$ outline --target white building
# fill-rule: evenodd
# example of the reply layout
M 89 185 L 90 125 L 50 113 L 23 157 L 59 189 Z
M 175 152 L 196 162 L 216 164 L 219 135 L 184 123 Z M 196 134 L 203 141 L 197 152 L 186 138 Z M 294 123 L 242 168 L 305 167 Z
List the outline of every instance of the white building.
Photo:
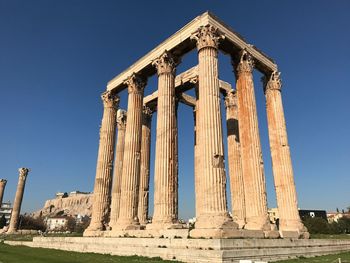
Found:
M 7 202 L 5 202 L 1 204 L 0 209 L 0 218 L 4 215 L 5 215 L 6 223 L 7 224 L 9 224 L 11 216 L 12 210 L 11 202 L 9 201 Z

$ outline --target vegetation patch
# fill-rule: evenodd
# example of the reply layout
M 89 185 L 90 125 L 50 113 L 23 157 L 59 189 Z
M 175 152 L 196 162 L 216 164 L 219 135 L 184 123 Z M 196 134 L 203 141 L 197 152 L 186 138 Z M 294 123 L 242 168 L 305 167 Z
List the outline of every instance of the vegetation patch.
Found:
M 116 256 L 106 255 L 91 253 L 83 253 L 73 252 L 58 250 L 39 248 L 34 248 L 23 246 L 11 246 L 6 244 L 0 243 L 0 262 L 13 263 L 48 263 L 46 262 L 55 263 L 87 263 L 91 262 L 106 263 L 131 263 L 135 262 L 140 263 L 144 263 L 171 262 L 173 263 L 177 261 L 166 261 L 159 258 L 149 258 L 134 256 Z

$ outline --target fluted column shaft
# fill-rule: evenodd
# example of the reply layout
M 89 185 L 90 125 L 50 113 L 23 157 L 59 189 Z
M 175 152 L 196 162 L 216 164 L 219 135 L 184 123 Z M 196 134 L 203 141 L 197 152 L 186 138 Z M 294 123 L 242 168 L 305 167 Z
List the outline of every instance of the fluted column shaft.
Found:
M 111 207 L 110 220 L 109 226 L 113 228 L 116 224 L 119 216 L 120 196 L 121 192 L 121 183 L 123 163 L 124 149 L 125 140 L 126 118 L 126 112 L 122 110 L 118 110 L 117 115 L 117 122 L 118 134 L 117 139 L 115 159 L 114 164 L 113 179 Z
M 227 138 L 228 156 L 228 161 L 230 181 L 231 199 L 233 220 L 238 224 L 241 229 L 245 223 L 245 214 L 246 206 L 245 208 L 244 187 L 242 169 L 240 147 L 238 121 L 239 123 L 238 116 L 237 98 L 236 93 L 233 91 L 227 94 L 225 99 L 226 113 Z
M 137 216 L 138 208 L 139 187 L 140 171 L 140 160 L 142 125 L 143 96 L 144 92 L 145 83 L 138 75 L 134 74 L 125 81 L 128 88 L 128 97 L 127 120 L 125 136 L 124 154 L 122 176 L 120 205 L 119 216 L 116 229 L 120 230 L 139 229 L 139 224 Z
M 268 218 L 265 181 L 262 154 L 258 127 L 258 123 L 252 71 L 253 69 L 253 61 L 251 57 L 247 52 L 243 51 L 240 59 L 236 64 L 236 68 L 238 107 L 239 134 L 241 149 L 243 178 L 244 182 L 246 213 L 246 222 L 245 229 L 254 230 L 270 230 L 270 226 Z
M 138 216 L 140 224 L 146 225 L 148 221 L 149 201 L 149 190 L 150 168 L 150 160 L 151 138 L 151 129 L 152 111 L 147 107 L 145 105 L 143 110 L 142 129 L 141 154 L 140 175 L 139 200 L 138 207 Z
M 198 65 L 199 99 L 197 103 L 199 109 L 197 117 L 198 125 L 196 125 L 196 134 L 199 140 L 196 151 L 199 151 L 200 157 L 200 173 L 197 184 L 201 188 L 196 190 L 196 197 L 201 199 L 200 206 L 196 212 L 196 228 L 206 228 L 217 229 L 222 228 L 224 224 L 231 223 L 229 227 L 234 227 L 232 219 L 228 216 L 226 194 L 226 177 L 224 167 L 224 156 L 222 132 L 221 112 L 218 73 L 218 42 L 221 37 L 214 27 L 202 27 L 191 37 L 197 39 L 198 58 L 199 62 Z
M 103 93 L 101 97 L 102 99 L 104 108 L 102 121 L 100 131 L 100 137 L 96 173 L 93 197 L 92 212 L 91 221 L 87 231 L 100 231 L 104 230 L 109 220 L 110 197 L 111 191 L 112 175 L 115 140 L 116 118 L 116 107 L 118 107 L 119 101 L 119 97 L 113 94 L 109 91 Z
M 200 129 L 199 120 L 199 106 L 198 81 L 198 77 L 194 79 L 191 81 L 195 84 L 196 100 L 196 104 L 193 110 L 194 124 L 194 165 L 195 187 L 195 192 L 196 196 L 195 201 L 195 207 L 196 215 L 200 214 L 201 204 L 201 196 L 200 198 L 201 190 L 200 186 L 201 178 L 200 180 L 201 174 L 200 170 L 201 168 L 201 153 L 199 150 L 199 141 L 200 143 L 199 134 L 200 136 L 199 127 Z
M 286 126 L 282 101 L 281 92 L 281 83 L 278 72 L 273 72 L 269 79 L 265 84 L 266 106 L 269 136 L 273 170 L 279 217 L 279 229 L 283 231 L 305 231 L 304 227 L 301 222 L 298 210 L 297 197 L 294 179 L 289 145 L 288 142 Z
M 0 208 L 3 200 L 4 192 L 7 181 L 8 180 L 2 179 L 0 179 Z
M 156 66 L 158 75 L 158 93 L 157 116 L 156 148 L 155 161 L 154 194 L 154 213 L 151 227 L 166 227 L 173 224 L 177 221 L 177 177 L 175 179 L 177 166 L 176 161 L 176 123 L 175 100 L 175 63 L 173 58 L 170 53 L 164 52 L 153 64 Z
M 20 168 L 19 171 L 19 178 L 15 197 L 12 211 L 11 216 L 8 232 L 6 233 L 11 233 L 16 232 L 19 226 L 19 221 L 21 206 L 23 198 L 26 180 L 29 170 L 28 168 Z

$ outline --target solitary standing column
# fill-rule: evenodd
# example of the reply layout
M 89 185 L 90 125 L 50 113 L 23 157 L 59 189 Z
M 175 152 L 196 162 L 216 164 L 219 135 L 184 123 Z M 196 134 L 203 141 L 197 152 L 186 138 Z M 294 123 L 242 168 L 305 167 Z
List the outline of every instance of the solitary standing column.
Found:
M 127 115 L 126 111 L 119 109 L 117 112 L 117 124 L 118 132 L 116 150 L 114 165 L 112 195 L 111 206 L 110 221 L 109 225 L 112 229 L 116 225 L 119 214 L 120 199 L 121 187 L 121 182 L 123 162 L 124 148 L 125 137 L 126 121 Z
M 28 168 L 19 168 L 19 179 L 13 207 L 10 221 L 9 228 L 7 232 L 8 234 L 16 232 L 18 228 L 19 219 L 21 207 L 25 186 L 26 180 L 29 170 Z
M 224 166 L 224 157 L 221 116 L 218 70 L 218 48 L 219 40 L 224 37 L 219 33 L 217 29 L 211 26 L 199 27 L 197 32 L 192 35 L 192 38 L 197 40 L 199 79 L 199 111 L 198 118 L 199 126 L 196 127 L 198 137 L 199 134 L 198 148 L 201 165 L 199 178 L 200 182 L 200 189 L 196 189 L 196 199 L 200 197 L 202 201 L 196 218 L 195 229 L 190 232 L 192 237 L 224 237 L 233 234 L 232 230 L 238 226 L 232 220 L 227 211 L 226 182 L 226 178 Z
M 270 145 L 276 194 L 279 216 L 279 229 L 282 237 L 298 237 L 302 236 L 308 238 L 308 234 L 306 229 L 302 223 L 299 216 L 294 178 L 289 146 L 281 94 L 281 81 L 279 77 L 280 73 L 276 72 L 273 72 L 268 80 L 265 77 L 265 85 L 266 105 Z
M 124 82 L 128 87 L 128 97 L 127 120 L 125 136 L 124 154 L 122 175 L 119 217 L 117 223 L 116 230 L 125 230 L 140 229 L 139 219 L 137 218 L 138 206 L 139 188 L 141 140 L 142 132 L 142 120 L 143 102 L 144 88 L 146 84 L 138 75 L 133 74 Z
M 91 223 L 85 231 L 85 235 L 94 235 L 98 234 L 92 232 L 104 230 L 108 222 L 110 203 L 110 198 L 112 178 L 113 161 L 114 155 L 116 120 L 116 109 L 119 104 L 119 97 L 113 94 L 109 90 L 101 94 L 104 108 L 102 121 L 100 131 L 100 137 L 95 182 L 93 196 Z
M 242 169 L 241 158 L 240 145 L 238 123 L 238 115 L 237 100 L 236 91 L 228 92 L 225 98 L 226 113 L 227 139 L 228 155 L 230 183 L 231 194 L 232 212 L 234 222 L 238 224 L 239 228 L 243 228 L 245 221 L 245 214 L 246 206 L 245 208 L 244 187 Z
M 2 203 L 2 202 L 5 188 L 7 181 L 6 179 L 0 179 L 0 208 Z
M 140 177 L 139 197 L 138 210 L 138 215 L 139 221 L 141 225 L 146 225 L 148 221 L 149 201 L 149 190 L 150 168 L 150 158 L 151 136 L 151 128 L 152 112 L 150 108 L 145 105 L 143 109 L 142 130 L 141 152 Z
M 246 212 L 246 222 L 245 229 L 252 230 L 271 230 L 267 210 L 266 190 L 262 154 L 259 135 L 257 114 L 255 97 L 252 72 L 254 67 L 252 57 L 244 49 L 236 66 L 236 76 L 237 82 L 236 87 L 237 91 L 238 105 L 239 135 L 241 150 L 241 156 L 244 185 Z
M 157 67 L 158 79 L 158 91 L 156 145 L 155 164 L 154 191 L 154 213 L 151 225 L 148 226 L 149 229 L 165 229 L 174 227 L 173 223 L 177 223 L 178 216 L 177 213 L 177 178 L 175 178 L 177 166 L 176 161 L 176 133 L 175 90 L 175 75 L 176 67 L 174 59 L 170 53 L 166 51 L 157 59 L 152 63 Z

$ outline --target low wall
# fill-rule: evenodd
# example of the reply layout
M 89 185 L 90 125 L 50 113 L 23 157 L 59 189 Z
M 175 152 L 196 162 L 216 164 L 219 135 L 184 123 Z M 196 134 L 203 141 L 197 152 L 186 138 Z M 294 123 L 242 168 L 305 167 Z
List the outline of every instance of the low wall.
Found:
M 350 251 L 350 240 L 331 240 L 313 239 L 309 240 L 267 239 L 213 239 L 149 238 L 116 238 L 94 237 L 35 237 L 32 242 L 8 241 L 4 242 L 11 245 L 24 245 L 32 247 L 39 247 L 81 252 L 90 252 L 117 255 L 136 255 L 148 257 L 159 257 L 170 260 L 177 260 L 185 262 L 201 263 L 208 262 L 220 263 L 227 262 L 239 262 L 239 260 L 261 260 L 271 262 L 284 259 L 293 258 L 300 256 L 308 257 L 336 253 L 346 251 Z

